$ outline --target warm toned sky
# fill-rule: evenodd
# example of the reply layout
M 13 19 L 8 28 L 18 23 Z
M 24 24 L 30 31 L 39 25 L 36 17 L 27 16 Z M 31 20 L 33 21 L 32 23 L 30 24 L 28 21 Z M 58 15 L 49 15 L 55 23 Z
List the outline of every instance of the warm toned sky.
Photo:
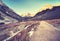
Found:
M 47 4 L 52 4 L 53 5 L 60 4 L 60 0 L 3 0 L 4 3 L 11 8 L 17 13 L 20 15 L 22 14 L 29 13 L 34 14 L 38 11 L 44 6 Z

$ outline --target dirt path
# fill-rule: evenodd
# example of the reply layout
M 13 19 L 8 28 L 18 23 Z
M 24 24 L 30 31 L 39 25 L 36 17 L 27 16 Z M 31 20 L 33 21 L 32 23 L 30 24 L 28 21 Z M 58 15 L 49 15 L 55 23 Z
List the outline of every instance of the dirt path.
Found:
M 59 31 L 55 29 L 54 28 L 54 27 L 50 25 L 45 22 L 41 21 L 43 22 L 40 22 L 40 24 L 37 30 L 38 31 L 35 31 L 30 40 L 31 41 L 60 41 L 60 31 Z

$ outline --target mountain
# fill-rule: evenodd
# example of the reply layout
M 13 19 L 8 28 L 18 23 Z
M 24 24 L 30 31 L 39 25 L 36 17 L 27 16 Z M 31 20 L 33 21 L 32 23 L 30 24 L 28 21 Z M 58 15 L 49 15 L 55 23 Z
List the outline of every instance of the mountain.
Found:
M 56 19 L 60 19 L 60 6 L 53 6 L 53 8 L 51 9 L 47 9 L 37 13 L 32 19 L 33 20 L 47 20 Z
M 50 21 L 51 23 L 52 21 L 53 20 L 49 20 L 50 22 L 44 21 L 40 21 L 40 25 L 36 27 L 38 28 L 37 29 L 34 33 L 30 39 L 30 41 L 60 41 L 60 34 L 59 36 L 60 32 L 60 28 L 59 30 L 60 27 L 58 29 L 58 26 L 54 27 L 56 26 L 51 25 Z M 58 25 L 60 26 L 60 24 Z M 58 22 L 58 21 L 57 20 L 57 22 Z
M 7 6 L 0 0 L 0 24 L 1 22 L 8 23 L 12 23 L 17 22 L 22 20 L 22 17 L 18 15 L 11 9 Z

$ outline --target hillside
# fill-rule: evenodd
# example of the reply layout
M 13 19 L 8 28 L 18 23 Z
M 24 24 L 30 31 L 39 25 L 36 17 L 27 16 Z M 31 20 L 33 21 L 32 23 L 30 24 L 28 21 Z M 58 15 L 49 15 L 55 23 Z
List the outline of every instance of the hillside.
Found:
M 22 17 L 18 15 L 10 8 L 3 3 L 2 0 L 0 0 L 0 24 L 3 23 L 7 24 L 10 23 L 14 23 L 20 21 L 22 21 Z
M 26 22 L 21 22 L 17 24 L 12 24 L 12 25 L 10 24 L 8 25 L 8 27 L 10 26 L 10 27 L 14 27 L 15 30 L 17 30 L 17 29 L 15 29 L 17 27 L 17 28 L 20 27 L 19 29 L 21 29 L 21 32 L 17 34 L 16 34 L 16 36 L 14 36 L 12 39 L 10 39 L 10 41 L 18 41 L 19 40 L 19 41 L 60 41 L 60 29 L 58 28 L 58 26 L 56 26 L 57 23 L 59 23 L 60 21 L 57 20 L 60 20 L 60 19 L 55 19 L 55 20 L 45 20 L 45 21 L 43 20 L 43 21 L 26 21 Z M 13 25 L 16 25 L 16 27 L 14 26 Z M 53 21 L 56 21 L 56 22 L 53 22 Z M 18 26 L 20 24 L 20 26 Z M 60 26 L 60 24 L 58 24 Z M 12 31 L 14 31 L 11 29 Z M 52 22 L 53 22 L 53 25 Z M 54 25 L 56 25 L 54 26 Z M 22 30 L 22 29 L 24 29 Z M 21 28 L 22 27 L 22 28 Z M 8 28 L 7 28 L 8 29 Z M 10 29 L 10 28 L 9 29 Z M 6 30 L 7 31 L 7 30 Z M 17 37 L 17 38 L 16 38 Z
M 48 20 L 55 19 L 59 19 L 60 17 L 60 6 L 53 6 L 53 8 L 51 9 L 47 9 L 37 13 L 31 20 Z

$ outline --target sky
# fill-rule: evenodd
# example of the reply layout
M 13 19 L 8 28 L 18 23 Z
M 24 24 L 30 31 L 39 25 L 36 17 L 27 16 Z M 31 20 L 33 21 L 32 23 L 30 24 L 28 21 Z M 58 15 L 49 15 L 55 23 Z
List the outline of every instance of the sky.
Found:
M 60 4 L 60 0 L 3 0 L 3 1 L 6 5 L 12 9 L 18 14 L 20 15 L 29 13 L 34 14 L 39 11 L 42 7 L 48 4 L 57 5 L 55 4 Z

